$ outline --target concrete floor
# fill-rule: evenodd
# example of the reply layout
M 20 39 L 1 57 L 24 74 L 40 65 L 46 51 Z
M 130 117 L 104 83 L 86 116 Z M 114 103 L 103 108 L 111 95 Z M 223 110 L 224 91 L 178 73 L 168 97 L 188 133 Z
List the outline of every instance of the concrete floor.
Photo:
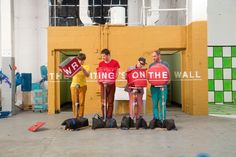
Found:
M 159 129 L 151 130 L 130 130 L 110 129 L 92 130 L 89 128 L 78 131 L 64 131 L 60 125 L 63 120 L 71 117 L 71 112 L 65 112 L 54 115 L 47 115 L 47 113 L 22 112 L 12 117 L 5 119 L 0 119 L 0 157 L 24 157 L 28 156 L 33 157 L 89 157 L 93 156 L 104 157 L 112 157 L 116 156 L 121 157 L 145 157 L 149 156 L 152 157 L 156 156 L 165 157 L 196 157 L 198 153 L 204 152 L 209 154 L 212 157 L 236 157 L 236 119 L 205 116 L 193 116 L 187 115 L 181 112 L 180 109 L 173 109 L 168 109 L 167 117 L 175 119 L 178 131 L 164 131 Z M 37 132 L 33 133 L 29 132 L 27 128 L 37 121 L 45 121 L 46 123 L 44 127 Z M 149 121 L 152 117 L 146 114 L 145 119 Z M 116 116 L 119 125 L 122 116 Z M 92 116 L 89 116 L 90 124 Z

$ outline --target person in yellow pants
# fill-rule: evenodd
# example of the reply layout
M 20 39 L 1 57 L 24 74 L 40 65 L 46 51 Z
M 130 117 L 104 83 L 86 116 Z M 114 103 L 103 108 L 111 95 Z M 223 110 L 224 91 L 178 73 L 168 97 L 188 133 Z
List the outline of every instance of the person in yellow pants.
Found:
M 90 73 L 90 67 L 84 63 L 86 59 L 86 55 L 83 53 L 79 53 L 78 56 L 79 63 L 81 64 L 81 68 L 79 72 L 74 76 L 73 75 L 72 82 L 70 87 L 71 91 L 72 105 L 73 116 L 77 118 L 85 116 L 84 115 L 84 111 L 85 97 L 87 89 L 86 77 L 89 77 Z M 79 105 L 77 109 L 78 111 L 75 111 L 75 106 L 76 100 L 74 99 L 78 98 L 79 100 Z M 76 91 L 76 85 L 79 85 L 79 91 L 77 92 Z M 78 112 L 78 116 L 76 113 Z M 77 94 L 76 96 L 76 92 Z

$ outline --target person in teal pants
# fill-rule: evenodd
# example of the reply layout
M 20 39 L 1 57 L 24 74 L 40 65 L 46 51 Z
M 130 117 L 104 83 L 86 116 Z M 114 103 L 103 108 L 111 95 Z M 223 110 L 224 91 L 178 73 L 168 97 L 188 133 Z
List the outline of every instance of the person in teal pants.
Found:
M 161 87 L 151 86 L 150 91 L 151 89 L 152 101 L 152 106 L 153 118 L 161 120 L 166 119 L 166 103 L 168 91 L 167 90 L 167 85 L 163 86 L 165 87 Z M 153 66 L 158 63 L 164 64 L 165 66 L 169 68 L 169 64 L 166 62 L 161 60 L 161 57 L 160 52 L 161 51 L 157 50 L 152 53 L 153 61 L 154 62 L 149 65 L 149 68 Z M 163 113 L 162 96 L 163 93 L 161 93 L 164 92 L 164 116 Z M 160 109 L 159 111 L 158 104 L 160 101 Z M 162 88 L 164 88 L 164 90 L 162 91 Z
M 154 119 L 165 120 L 166 118 L 166 108 L 167 92 L 168 94 L 167 90 L 167 86 L 165 86 L 163 87 L 164 89 L 164 116 L 163 118 L 163 114 L 162 110 L 163 112 L 162 97 L 162 89 L 161 89 L 162 87 L 159 87 L 151 86 L 152 103 L 152 110 Z M 158 106 L 158 102 L 160 102 L 160 110 L 159 112 Z

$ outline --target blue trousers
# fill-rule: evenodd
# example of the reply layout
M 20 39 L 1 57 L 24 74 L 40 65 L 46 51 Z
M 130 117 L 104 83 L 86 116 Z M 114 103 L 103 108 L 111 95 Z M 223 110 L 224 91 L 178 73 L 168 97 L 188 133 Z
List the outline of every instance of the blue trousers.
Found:
M 155 119 L 159 119 L 161 120 L 166 119 L 166 108 L 167 92 L 167 86 L 165 86 L 163 87 L 164 89 L 164 93 L 162 93 L 162 89 L 161 89 L 162 87 L 157 87 L 151 86 L 150 91 L 151 89 L 152 101 L 152 106 L 153 116 Z M 164 105 L 163 107 L 162 100 L 162 94 L 164 94 Z M 158 108 L 158 104 L 160 101 L 160 108 Z M 164 110 L 164 116 L 163 113 L 163 108 Z

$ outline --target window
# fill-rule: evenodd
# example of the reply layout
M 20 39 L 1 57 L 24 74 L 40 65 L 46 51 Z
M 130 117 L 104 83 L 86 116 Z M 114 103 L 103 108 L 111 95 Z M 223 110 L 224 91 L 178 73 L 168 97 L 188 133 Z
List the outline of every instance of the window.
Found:
M 50 0 L 49 8 L 50 14 L 49 13 L 50 19 L 50 26 L 79 26 L 83 25 L 82 21 L 80 20 L 79 13 L 80 6 L 79 5 L 79 0 Z M 93 23 L 98 24 L 104 24 L 110 21 L 110 15 L 109 10 L 113 7 L 124 7 L 126 11 L 125 12 L 126 24 L 128 21 L 128 15 L 127 11 L 128 7 L 128 3 L 127 0 L 88 0 L 89 3 L 88 8 L 88 16 L 92 18 Z

